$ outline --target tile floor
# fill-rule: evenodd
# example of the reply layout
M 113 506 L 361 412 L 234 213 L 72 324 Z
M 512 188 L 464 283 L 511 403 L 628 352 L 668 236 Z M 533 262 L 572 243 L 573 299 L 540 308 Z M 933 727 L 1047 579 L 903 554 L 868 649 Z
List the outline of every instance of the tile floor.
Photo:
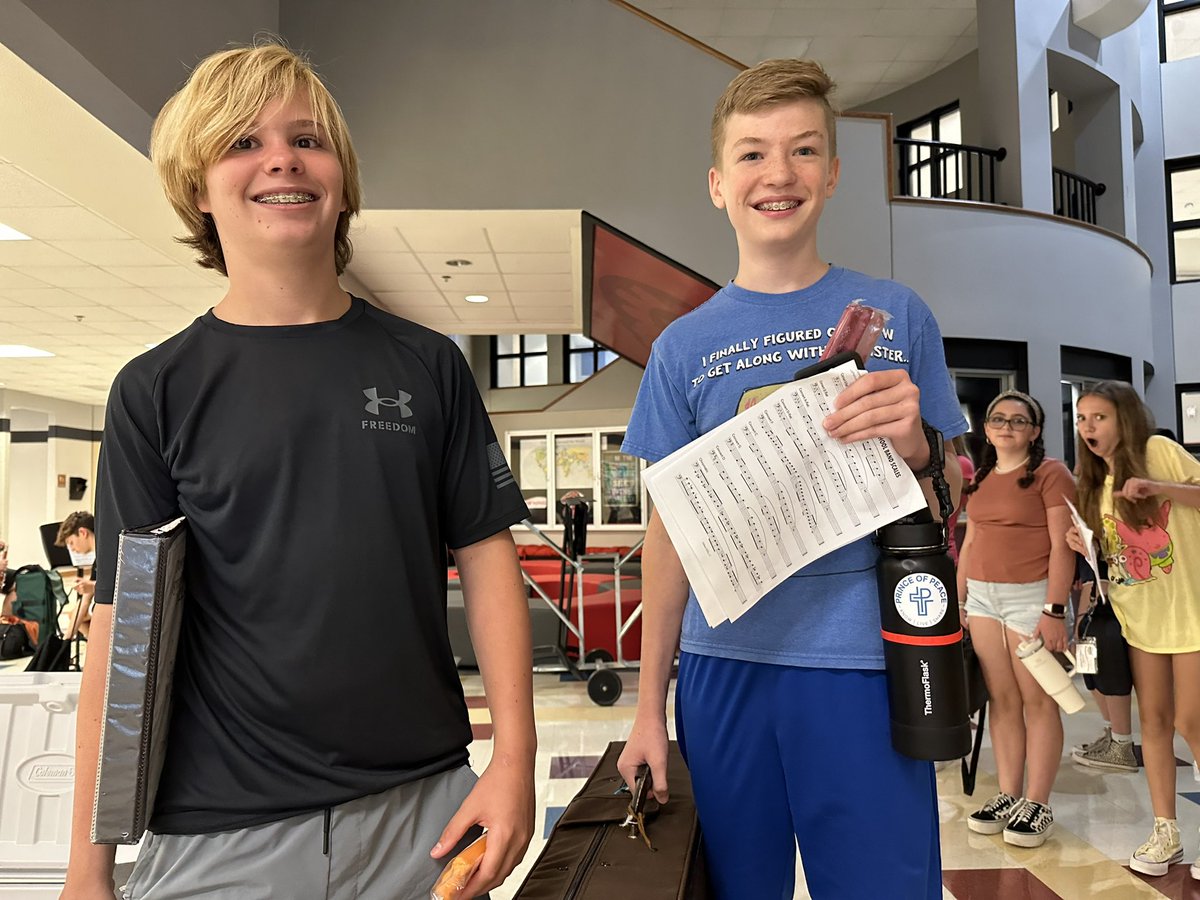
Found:
M 1000 835 L 984 836 L 968 832 L 964 818 L 997 789 L 994 763 L 986 740 L 974 797 L 963 794 L 957 765 L 946 766 L 938 775 L 941 812 L 944 898 L 959 900 L 1048 900 L 1162 898 L 1200 900 L 1200 882 L 1190 879 L 1189 866 L 1200 854 L 1200 785 L 1195 780 L 1187 747 L 1177 740 L 1179 817 L 1187 860 L 1160 879 L 1144 879 L 1126 868 L 1129 853 L 1147 837 L 1153 821 L 1143 774 L 1103 773 L 1064 761 L 1052 798 L 1056 821 L 1054 833 L 1043 847 L 1030 850 L 1005 845 Z M 557 816 L 578 790 L 608 742 L 625 738 L 636 706 L 636 671 L 623 672 L 624 692 L 613 707 L 598 707 L 589 700 L 584 684 L 548 674 L 535 676 L 535 700 L 539 739 L 537 766 L 537 818 L 534 838 L 524 861 L 504 887 L 492 893 L 494 900 L 510 899 L 537 855 Z M 489 715 L 482 699 L 482 681 L 477 675 L 464 674 L 462 678 L 477 736 L 471 747 L 473 767 L 482 771 L 491 756 Z M 1093 738 L 1103 725 L 1093 705 L 1083 711 L 1065 719 L 1066 746 Z M 809 898 L 800 869 L 796 898 Z
M 1200 856 L 1200 784 L 1195 780 L 1187 747 L 1177 738 L 1179 819 L 1187 859 L 1160 879 L 1146 879 L 1131 872 L 1126 865 L 1130 852 L 1147 837 L 1153 821 L 1143 774 L 1106 773 L 1077 766 L 1064 759 L 1052 798 L 1056 821 L 1054 833 L 1043 847 L 1030 850 L 1005 845 L 1000 835 L 984 836 L 968 832 L 964 818 L 997 789 L 993 759 L 986 739 L 974 797 L 963 795 L 957 764 L 946 766 L 938 775 L 942 829 L 944 898 L 955 900 L 1060 900 L 1158 898 L 1200 900 L 1200 881 L 1191 880 L 1188 867 Z M 637 672 L 622 672 L 624 693 L 612 707 L 598 707 L 588 698 L 585 684 L 553 674 L 535 674 L 535 702 L 539 739 L 535 835 L 525 859 L 505 886 L 492 893 L 494 900 L 509 900 L 536 858 L 556 818 L 581 786 L 608 742 L 625 738 L 632 722 L 637 696 Z M 462 679 L 476 738 L 470 747 L 473 767 L 482 772 L 491 757 L 491 724 L 479 675 L 464 673 Z M 1083 711 L 1065 718 L 1066 746 L 1091 739 L 1102 729 L 1099 715 L 1091 704 Z M 799 865 L 797 898 L 809 898 Z M 0 669 L 19 669 L 16 661 L 0 665 Z

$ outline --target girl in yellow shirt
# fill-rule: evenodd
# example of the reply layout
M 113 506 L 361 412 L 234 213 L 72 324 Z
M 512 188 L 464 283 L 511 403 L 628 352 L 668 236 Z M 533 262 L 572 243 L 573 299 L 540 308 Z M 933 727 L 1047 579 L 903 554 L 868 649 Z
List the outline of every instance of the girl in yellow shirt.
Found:
M 1175 442 L 1153 434 L 1150 414 L 1133 387 L 1124 382 L 1110 381 L 1097 384 L 1079 399 L 1076 420 L 1079 439 L 1077 492 L 1081 515 L 1100 541 L 1100 549 L 1108 561 L 1111 602 L 1130 648 L 1130 659 L 1139 705 L 1144 764 L 1156 820 L 1150 839 L 1135 851 L 1129 862 L 1132 869 L 1150 875 L 1165 875 L 1170 864 L 1184 859 L 1175 810 L 1176 765 L 1173 746 L 1176 729 L 1200 759 L 1200 464 Z M 1068 543 L 1078 552 L 1086 552 L 1076 528 L 1068 531 Z M 1200 860 L 1190 868 L 1192 877 L 1200 881 Z

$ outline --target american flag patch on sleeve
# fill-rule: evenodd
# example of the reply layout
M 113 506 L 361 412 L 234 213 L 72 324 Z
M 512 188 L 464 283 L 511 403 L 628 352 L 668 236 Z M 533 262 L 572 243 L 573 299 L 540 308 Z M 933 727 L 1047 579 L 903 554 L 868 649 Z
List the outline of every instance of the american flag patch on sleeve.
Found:
M 493 442 L 487 446 L 488 465 L 495 485 L 499 490 L 516 482 L 501 448 L 498 442 Z

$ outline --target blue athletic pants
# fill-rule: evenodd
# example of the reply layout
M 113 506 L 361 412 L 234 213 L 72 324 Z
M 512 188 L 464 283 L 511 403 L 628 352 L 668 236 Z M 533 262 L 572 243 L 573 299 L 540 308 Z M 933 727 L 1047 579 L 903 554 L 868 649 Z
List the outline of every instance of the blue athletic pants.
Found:
M 932 764 L 907 758 L 891 749 L 886 681 L 883 671 L 809 669 L 682 653 L 676 692 L 676 726 L 679 743 L 689 768 L 712 876 L 719 900 L 791 900 L 794 890 L 797 842 L 813 900 L 939 900 L 943 896 L 935 776 Z

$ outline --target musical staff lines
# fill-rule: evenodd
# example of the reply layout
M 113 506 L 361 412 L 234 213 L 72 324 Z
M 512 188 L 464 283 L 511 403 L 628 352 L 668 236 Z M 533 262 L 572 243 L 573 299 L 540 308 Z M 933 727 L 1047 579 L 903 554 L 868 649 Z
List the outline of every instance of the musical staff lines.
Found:
M 647 469 L 644 478 L 710 626 L 736 619 L 776 586 L 815 559 L 873 532 L 876 528 L 925 505 L 925 500 L 915 479 L 884 438 L 844 445 L 826 435 L 821 423 L 832 409 L 835 395 L 860 374 L 855 370 L 839 369 L 787 386 Z

